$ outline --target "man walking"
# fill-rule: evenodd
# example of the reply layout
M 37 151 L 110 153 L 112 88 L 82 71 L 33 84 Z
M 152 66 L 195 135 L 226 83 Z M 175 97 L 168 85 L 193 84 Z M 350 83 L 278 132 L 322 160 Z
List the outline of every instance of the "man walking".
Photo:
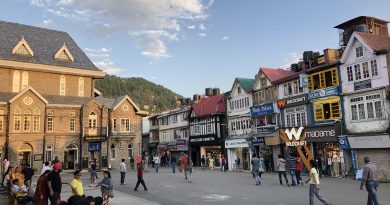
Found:
M 91 170 L 90 176 L 90 180 L 91 184 L 94 184 L 95 183 L 95 179 L 97 179 L 97 164 L 95 159 L 94 158 L 90 166 Z
M 225 167 L 226 161 L 223 154 L 222 156 L 221 154 L 220 160 L 221 172 L 225 172 Z
M 278 172 L 279 177 L 280 185 L 283 185 L 282 178 L 282 174 L 284 177 L 287 185 L 290 186 L 288 182 L 288 180 L 286 174 L 286 162 L 281 153 L 280 155 L 279 153 L 278 158 L 279 158 L 277 162 Z
M 149 159 L 148 154 L 145 154 L 144 161 L 144 172 L 148 172 L 148 167 Z
M 172 155 L 170 160 L 170 164 L 172 168 L 172 172 L 175 173 L 175 170 L 177 162 L 175 155 Z
M 136 165 L 138 165 L 137 176 L 138 179 L 136 185 L 134 189 L 134 191 L 139 191 L 136 189 L 138 189 L 140 182 L 144 188 L 145 191 L 149 191 L 148 190 L 145 184 L 143 177 L 143 166 L 142 162 L 138 164 Z
M 121 180 L 120 184 L 121 183 L 120 185 L 126 185 L 124 182 L 125 179 L 126 169 L 125 159 L 122 159 L 122 162 L 120 164 L 120 170 Z
M 377 198 L 377 189 L 379 185 L 378 170 L 376 165 L 370 162 L 370 160 L 368 156 L 364 156 L 364 161 L 365 165 L 363 171 L 363 177 L 360 186 L 360 190 L 363 190 L 363 185 L 365 184 L 366 189 L 368 193 L 368 198 L 367 205 L 378 205 L 380 204 Z
M 319 174 L 317 164 L 315 160 L 310 160 L 310 164 L 312 168 L 311 167 L 310 173 L 310 177 L 306 182 L 306 183 L 310 182 L 309 193 L 309 203 L 310 205 L 314 205 L 314 196 L 316 196 L 318 200 L 319 200 L 325 205 L 333 205 L 327 201 L 320 193 L 320 187 Z
M 62 166 L 63 165 L 59 162 L 53 165 L 53 171 L 49 173 L 47 180 L 49 195 L 49 199 L 51 203 L 51 205 L 57 205 L 60 198 L 61 191 L 62 187 L 62 183 L 61 178 L 59 173 L 60 173 Z
M 205 170 L 206 166 L 206 160 L 204 155 L 202 155 L 201 160 L 201 164 L 202 170 Z
M 289 162 L 289 172 L 291 177 L 292 183 L 291 185 L 294 186 L 296 186 L 296 178 L 295 180 L 296 174 L 296 163 L 297 163 L 293 153 L 290 153 Z
M 161 160 L 160 162 L 160 157 L 157 155 L 155 155 L 155 157 L 153 159 L 155 166 L 156 174 L 158 171 L 159 167 Z
M 255 154 L 254 153 L 251 161 L 252 167 L 252 173 L 255 177 L 256 183 L 256 185 L 261 185 L 259 169 L 260 169 L 260 159 L 256 157 L 258 156 Z

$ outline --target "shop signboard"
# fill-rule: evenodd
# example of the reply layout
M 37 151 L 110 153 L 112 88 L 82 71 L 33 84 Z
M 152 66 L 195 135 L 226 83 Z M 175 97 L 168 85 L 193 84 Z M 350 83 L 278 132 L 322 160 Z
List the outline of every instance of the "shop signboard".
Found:
M 341 123 L 333 123 L 331 124 L 325 124 L 305 127 L 305 132 L 306 140 L 309 142 L 337 142 L 338 138 L 337 137 L 341 135 Z
M 206 136 L 202 135 L 204 136 L 191 136 L 190 139 L 190 144 L 205 144 L 216 143 L 218 142 L 216 136 L 212 135 L 211 137 L 210 135 Z
M 225 143 L 225 148 L 233 148 L 244 147 L 248 147 L 248 144 L 245 139 L 234 139 L 232 140 L 226 140 Z
M 99 142 L 89 142 L 88 145 L 88 152 L 100 151 L 101 149 L 101 143 Z
M 273 103 L 268 103 L 266 104 L 265 104 L 254 106 L 250 108 L 251 116 L 251 117 L 255 117 L 260 116 L 269 115 L 274 113 Z
M 152 148 L 156 148 L 158 146 L 158 142 L 149 142 L 149 147 Z
M 302 105 L 308 103 L 308 94 L 304 94 L 302 95 L 301 95 L 289 98 L 278 100 L 277 104 L 279 108 L 291 107 L 299 105 Z
M 355 149 L 362 148 L 390 148 L 390 136 L 388 135 L 381 135 L 377 136 L 370 136 L 356 137 L 350 136 L 352 137 L 348 137 L 348 141 L 350 145 L 350 147 Z
M 309 92 L 308 99 L 310 100 L 314 99 L 321 98 L 329 96 L 334 96 L 339 94 L 339 90 L 337 86 L 333 86 L 335 87 L 331 87 L 324 89 L 323 89 L 316 91 Z
M 265 141 L 264 136 L 258 136 L 254 135 L 252 138 L 252 144 L 257 146 L 260 145 L 265 145 Z
M 299 75 L 300 81 L 300 87 L 304 88 L 305 89 L 307 87 L 306 82 L 307 74 L 301 74 Z
M 340 148 L 344 150 L 349 149 L 350 149 L 350 146 L 348 141 L 347 136 L 343 135 L 345 136 L 339 136 L 338 139 Z
M 372 87 L 371 80 L 372 79 L 366 79 L 368 80 L 357 81 L 359 82 L 354 82 L 354 90 L 356 91 L 370 88 Z

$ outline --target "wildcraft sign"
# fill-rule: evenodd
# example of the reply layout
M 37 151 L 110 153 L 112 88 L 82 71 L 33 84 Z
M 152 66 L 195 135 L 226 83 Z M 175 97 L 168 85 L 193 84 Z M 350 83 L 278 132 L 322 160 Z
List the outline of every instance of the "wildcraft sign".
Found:
M 251 117 L 255 117 L 260 116 L 272 114 L 274 113 L 273 103 L 267 103 L 269 104 L 258 105 L 250 108 L 251 116 Z
M 337 86 L 333 86 L 335 87 L 331 87 L 324 89 L 316 91 L 309 92 L 308 98 L 309 100 L 314 99 L 321 98 L 329 96 L 334 96 L 339 94 L 339 90 Z
M 289 98 L 278 100 L 277 104 L 279 108 L 282 108 L 295 106 L 305 104 L 308 102 L 308 95 L 306 94 L 302 95 L 300 95 L 295 97 Z

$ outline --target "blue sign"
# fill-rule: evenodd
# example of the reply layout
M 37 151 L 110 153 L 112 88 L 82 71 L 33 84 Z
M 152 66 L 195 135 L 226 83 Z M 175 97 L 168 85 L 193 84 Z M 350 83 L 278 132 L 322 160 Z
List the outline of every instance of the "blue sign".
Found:
M 314 99 L 321 98 L 329 96 L 334 96 L 339 94 L 339 90 L 338 87 L 330 87 L 328 88 L 316 91 L 309 92 L 308 100 L 309 98 L 309 100 Z
M 300 76 L 300 87 L 304 88 L 305 90 L 306 86 L 307 88 L 306 81 L 307 74 L 300 74 L 299 78 Z
M 347 136 L 339 136 L 338 139 L 340 148 L 344 150 L 346 149 L 350 149 L 350 146 L 348 141 Z
M 101 149 L 101 143 L 99 142 L 89 142 L 88 145 L 88 151 L 91 152 L 96 151 L 100 151 Z
M 251 116 L 251 117 L 255 117 L 260 116 L 272 114 L 274 113 L 273 103 L 267 103 L 269 104 L 265 104 L 256 106 L 250 108 Z

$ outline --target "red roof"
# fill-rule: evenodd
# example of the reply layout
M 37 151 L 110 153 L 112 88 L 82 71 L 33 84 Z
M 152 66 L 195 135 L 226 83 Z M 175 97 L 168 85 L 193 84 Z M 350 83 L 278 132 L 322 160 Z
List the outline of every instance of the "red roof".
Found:
M 281 79 L 285 78 L 292 75 L 296 75 L 296 72 L 295 72 L 288 70 L 279 69 L 271 68 L 261 68 L 259 69 L 259 73 L 261 72 L 265 74 L 265 75 L 271 83 L 272 84 L 273 84 L 277 81 Z
M 225 100 L 224 101 L 225 94 L 219 94 L 221 95 L 212 96 L 207 98 L 203 98 L 197 103 L 192 106 L 193 113 L 194 111 L 196 115 L 196 117 L 201 117 L 210 116 L 214 114 L 221 113 L 226 113 L 226 109 Z
M 390 37 L 388 36 L 381 36 L 373 34 L 366 33 L 360 32 L 356 32 L 356 36 L 357 35 L 369 46 L 375 51 L 380 51 L 385 50 L 390 48 Z

